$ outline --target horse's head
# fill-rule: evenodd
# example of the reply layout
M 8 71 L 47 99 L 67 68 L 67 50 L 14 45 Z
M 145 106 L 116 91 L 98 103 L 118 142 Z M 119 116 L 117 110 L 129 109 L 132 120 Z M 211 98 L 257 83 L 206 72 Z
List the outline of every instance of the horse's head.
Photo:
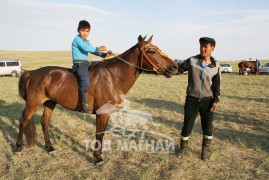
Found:
M 171 59 L 156 46 L 151 43 L 153 35 L 146 41 L 145 40 L 146 37 L 144 38 L 143 39 L 141 35 L 138 38 L 138 44 L 141 51 L 141 60 L 140 64 L 141 68 L 151 70 L 153 70 L 158 74 L 164 75 L 169 78 L 171 75 L 175 75 L 178 71 L 178 67 L 176 63 Z

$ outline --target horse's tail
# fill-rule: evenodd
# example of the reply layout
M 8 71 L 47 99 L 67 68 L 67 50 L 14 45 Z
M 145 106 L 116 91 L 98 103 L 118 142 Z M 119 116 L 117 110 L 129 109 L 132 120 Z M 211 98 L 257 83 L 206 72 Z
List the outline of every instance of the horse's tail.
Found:
M 33 116 L 25 128 L 24 135 L 25 133 L 26 139 L 26 143 L 28 147 L 30 147 L 36 144 L 37 139 L 36 126 L 34 122 Z M 21 76 L 19 82 L 19 93 L 22 99 L 26 100 L 26 86 L 27 82 L 29 79 L 31 75 L 31 71 L 24 71 Z M 22 115 L 23 117 L 24 115 L 24 111 Z
M 21 76 L 19 80 L 19 91 L 20 97 L 24 99 L 25 101 L 26 99 L 26 84 L 28 80 L 31 75 L 31 71 L 24 71 Z

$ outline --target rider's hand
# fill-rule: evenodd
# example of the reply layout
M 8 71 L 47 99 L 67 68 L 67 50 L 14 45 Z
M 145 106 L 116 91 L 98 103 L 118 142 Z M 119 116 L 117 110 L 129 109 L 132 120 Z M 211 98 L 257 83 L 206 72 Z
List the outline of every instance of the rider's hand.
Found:
M 103 51 L 103 52 L 107 51 L 107 50 L 106 46 L 100 46 L 99 49 L 99 51 Z
M 112 51 L 109 50 L 106 54 L 106 57 L 108 57 L 112 55 Z

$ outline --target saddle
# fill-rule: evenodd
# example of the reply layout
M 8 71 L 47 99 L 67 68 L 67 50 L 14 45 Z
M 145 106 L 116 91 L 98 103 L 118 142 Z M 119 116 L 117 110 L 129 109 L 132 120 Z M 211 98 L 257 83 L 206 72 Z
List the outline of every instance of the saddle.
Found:
M 102 60 L 97 60 L 93 61 L 90 61 L 89 64 L 89 70 L 90 70 L 96 65 L 103 62 Z M 77 68 L 77 64 L 74 64 L 72 67 L 72 72 L 75 73 L 75 69 Z

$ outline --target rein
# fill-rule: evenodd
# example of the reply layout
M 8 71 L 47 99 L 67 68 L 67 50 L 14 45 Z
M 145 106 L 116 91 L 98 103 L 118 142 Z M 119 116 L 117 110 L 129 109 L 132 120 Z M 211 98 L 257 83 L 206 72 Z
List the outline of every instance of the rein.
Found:
M 147 48 L 144 52 L 141 47 L 140 49 L 142 53 L 141 56 L 141 62 L 140 66 L 138 66 L 134 64 L 132 64 L 116 55 L 112 52 L 111 53 L 113 56 L 129 65 L 135 67 L 144 71 L 151 72 L 155 72 L 159 74 L 160 74 L 157 70 L 158 68 L 162 69 L 163 73 L 165 70 L 161 67 L 159 65 L 159 67 L 155 64 L 153 62 L 148 56 L 146 53 L 150 48 Z M 142 67 L 144 57 L 143 59 L 144 56 L 148 62 L 153 66 L 152 70 L 150 69 L 146 69 Z M 152 46 L 158 49 L 157 46 L 155 46 L 151 44 L 148 46 Z M 154 58 L 153 60 L 158 64 L 158 63 Z

